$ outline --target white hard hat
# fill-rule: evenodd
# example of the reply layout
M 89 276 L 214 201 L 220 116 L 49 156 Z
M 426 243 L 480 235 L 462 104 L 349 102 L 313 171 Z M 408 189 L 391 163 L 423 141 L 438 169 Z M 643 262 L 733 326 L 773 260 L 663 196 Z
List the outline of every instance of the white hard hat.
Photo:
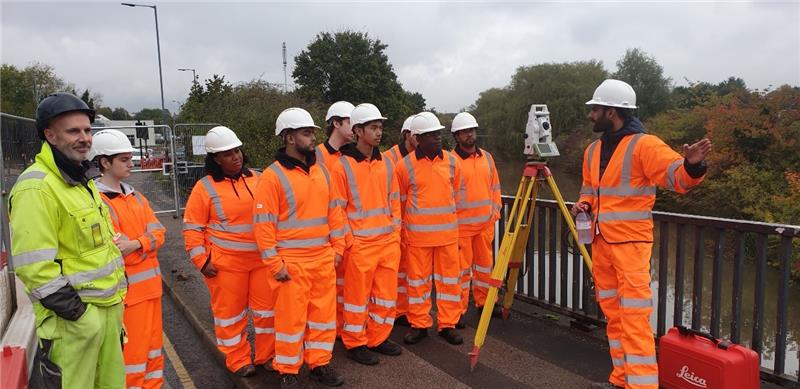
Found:
M 222 152 L 242 146 L 242 143 L 232 130 L 223 126 L 216 126 L 207 132 L 205 139 L 205 149 L 207 153 L 215 153 Z
M 437 116 L 430 112 L 421 112 L 413 117 L 410 125 L 412 134 L 418 135 L 431 132 L 438 131 L 446 127 L 442 126 Z
M 479 126 L 474 116 L 467 112 L 461 112 L 455 116 L 452 122 L 451 127 L 451 132 L 454 133 L 463 130 L 475 128 L 478 128 Z
M 595 90 L 592 99 L 585 104 L 588 105 L 598 105 L 632 109 L 636 109 L 636 95 L 634 90 L 630 85 L 623 81 L 612 79 L 605 79 Z
M 360 124 L 364 124 L 371 121 L 378 120 L 386 120 L 387 118 L 382 116 L 381 112 L 379 110 L 375 105 L 368 103 L 362 103 L 355 107 L 352 111 L 350 118 L 351 125 L 354 126 Z
M 310 127 L 319 128 L 319 127 L 315 125 L 310 113 L 304 109 L 293 107 L 283 110 L 278 116 L 276 120 L 276 127 L 275 134 L 279 136 L 285 129 L 297 129 Z
M 333 117 L 347 118 L 351 118 L 351 113 L 354 109 L 354 105 L 346 101 L 339 101 L 332 104 L 329 108 L 326 115 L 325 122 L 329 121 Z
M 88 155 L 88 159 L 91 160 L 100 155 L 110 156 L 122 153 L 126 153 L 135 151 L 126 135 L 119 130 L 111 129 L 99 131 L 93 135 L 92 145 Z
M 405 131 L 411 131 L 411 123 L 414 116 L 414 115 L 407 117 L 403 123 L 401 129 L 401 134 Z

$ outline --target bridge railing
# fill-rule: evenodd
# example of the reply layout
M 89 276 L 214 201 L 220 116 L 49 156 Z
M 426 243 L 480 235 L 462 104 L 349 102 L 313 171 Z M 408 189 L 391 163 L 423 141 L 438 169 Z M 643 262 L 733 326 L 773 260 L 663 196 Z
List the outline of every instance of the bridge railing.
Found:
M 746 345 L 761 354 L 762 378 L 782 384 L 794 385 L 798 384 L 798 343 L 800 339 L 800 289 L 791 283 L 792 258 L 800 264 L 800 226 L 784 225 L 658 212 L 654 212 L 655 232 L 651 268 L 654 310 L 651 319 L 655 336 L 660 337 L 672 325 L 685 325 Z M 595 300 L 593 282 L 555 202 L 551 200 L 538 200 L 525 256 L 516 291 L 518 299 L 541 306 L 585 323 L 604 325 L 603 316 Z M 505 219 L 513 204 L 513 197 L 503 197 L 504 211 L 498 226 L 498 238 L 505 227 Z M 499 238 L 494 245 L 499 249 Z

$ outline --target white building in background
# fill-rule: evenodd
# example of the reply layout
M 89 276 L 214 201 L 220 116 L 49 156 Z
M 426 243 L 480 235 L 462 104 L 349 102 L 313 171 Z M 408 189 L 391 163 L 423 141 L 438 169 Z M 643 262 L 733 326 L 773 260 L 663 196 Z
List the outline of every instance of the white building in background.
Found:
M 154 120 L 112 120 L 98 113 L 92 125 L 93 129 L 93 133 L 104 128 L 114 128 L 119 130 L 125 134 L 135 149 L 133 160 L 135 166 L 139 166 L 142 159 L 165 156 L 166 147 L 163 128 L 154 128 Z M 148 126 L 146 129 L 142 128 L 136 128 L 137 124 L 139 126 Z

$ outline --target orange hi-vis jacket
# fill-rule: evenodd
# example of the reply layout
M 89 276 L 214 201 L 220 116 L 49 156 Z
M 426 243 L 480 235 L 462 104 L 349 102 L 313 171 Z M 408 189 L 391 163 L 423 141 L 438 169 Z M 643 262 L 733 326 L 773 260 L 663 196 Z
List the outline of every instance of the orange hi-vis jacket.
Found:
M 332 169 L 334 164 L 338 159 L 342 155 L 340 151 L 334 149 L 327 140 L 326 141 L 316 146 L 315 151 L 316 161 L 324 165 L 327 170 L 326 173 L 329 173 Z
M 475 153 L 469 154 L 457 147 L 451 153 L 459 160 L 462 171 L 462 180 L 458 196 L 459 200 L 456 205 L 459 225 L 459 233 L 460 237 L 474 236 L 482 232 L 500 218 L 500 211 L 502 206 L 501 197 L 501 190 L 498 173 L 492 155 L 479 147 Z
M 410 152 L 406 149 L 404 141 L 400 140 L 402 141 L 384 152 L 383 151 L 383 156 L 388 157 L 392 162 L 396 167 L 402 159 Z
M 402 212 L 403 233 L 409 246 L 432 247 L 458 243 L 458 221 L 456 212 L 457 192 L 461 185 L 461 169 L 456 157 L 449 152 L 441 151 L 433 159 L 429 158 L 418 149 L 406 156 L 396 167 L 396 173 L 399 186 Z
M 165 228 L 156 217 L 147 200 L 144 196 L 135 191 L 133 187 L 125 183 L 121 183 L 122 188 L 111 188 L 99 181 L 95 182 L 102 199 L 108 207 L 112 219 L 114 230 L 118 232 L 122 240 L 138 240 L 141 245 L 141 249 L 136 250 L 124 257 L 125 268 L 128 281 L 128 292 L 125 298 L 125 304 L 129 306 L 151 298 L 160 298 L 162 291 L 161 274 L 157 257 L 157 250 L 163 245 L 165 238 Z
M 328 256 L 333 263 L 334 254 L 342 255 L 346 247 L 345 238 L 346 231 L 340 207 L 331 197 L 329 178 L 330 174 L 324 166 L 317 163 L 315 158 L 310 158 L 308 165 L 286 155 L 284 149 L 280 149 L 276 157 L 276 161 L 265 170 L 258 182 L 253 213 L 255 237 L 261 257 L 273 275 L 278 273 L 283 267 L 285 262 L 300 262 L 315 261 Z
M 252 220 L 253 191 L 256 186 L 259 173 L 253 170 L 246 170 L 238 179 L 226 178 L 216 182 L 211 175 L 205 176 L 196 183 L 186 204 L 183 232 L 186 250 L 197 269 L 202 269 L 213 254 L 215 266 L 230 270 L 247 271 L 253 269 L 252 260 L 258 261 L 258 253 L 254 238 Z
M 378 148 L 373 148 L 373 155 L 369 158 L 362 155 L 354 145 L 350 144 L 342 147 L 342 155 L 332 171 L 333 198 L 337 204 L 345 206 L 344 213 L 345 219 L 352 235 L 361 242 L 377 242 L 384 243 L 399 242 L 400 221 L 401 219 L 398 186 L 394 171 L 394 166 L 388 158 L 382 158 Z
M 641 242 L 653 242 L 652 210 L 656 197 L 656 185 L 680 193 L 685 193 L 691 188 L 702 182 L 703 177 L 693 178 L 684 169 L 684 158 L 656 136 L 637 133 L 623 138 L 616 148 L 601 179 L 600 175 L 601 139 L 596 140 L 588 146 L 584 153 L 583 180 L 579 201 L 590 203 L 597 231 L 608 243 Z

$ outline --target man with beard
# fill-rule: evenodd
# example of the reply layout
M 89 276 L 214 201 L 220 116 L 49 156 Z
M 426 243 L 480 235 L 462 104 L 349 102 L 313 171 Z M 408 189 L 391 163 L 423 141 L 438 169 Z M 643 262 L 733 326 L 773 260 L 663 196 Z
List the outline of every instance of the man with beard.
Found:
M 109 212 L 92 178 L 99 176 L 99 172 L 86 160 L 92 144 L 91 126 L 95 113 L 84 101 L 69 93 L 54 93 L 42 100 L 37 108 L 36 129 L 42 144 L 34 163 L 19 176 L 12 190 L 9 204 L 13 266 L 33 304 L 39 341 L 39 361 L 45 386 L 49 388 L 120 388 L 125 386 L 125 372 L 122 349 L 123 335 L 123 301 L 127 287 L 123 258 L 114 238 L 114 231 Z
M 704 160 L 711 149 L 711 142 L 706 138 L 691 145 L 683 144 L 683 157 L 655 136 L 645 134 L 643 124 L 631 114 L 636 107 L 636 96 L 632 87 L 623 81 L 607 79 L 596 89 L 592 99 L 585 104 L 592 107 L 588 115 L 594 126 L 594 131 L 603 133 L 600 138 L 589 145 L 584 153 L 583 182 L 578 202 L 572 209 L 573 217 L 583 211 L 591 214 L 595 236 L 592 244 L 593 272 L 597 293 L 596 297 L 608 321 L 607 332 L 613 369 L 607 382 L 590 384 L 590 388 L 658 389 L 658 370 L 653 335 L 649 320 L 652 309 L 652 298 L 650 286 L 650 259 L 652 252 L 653 232 L 652 209 L 655 201 L 656 185 L 682 194 L 702 182 L 707 169 Z
M 374 105 L 366 103 L 357 106 L 352 112 L 351 119 L 357 139 L 357 144 L 347 144 L 341 148 L 342 155 L 332 171 L 334 201 L 344 206 L 346 220 L 353 237 L 352 246 L 347 249 L 344 291 L 344 320 L 341 338 L 347 350 L 348 358 L 365 365 L 374 365 L 380 362 L 373 353 L 394 356 L 401 355 L 401 347 L 387 339 L 394 324 L 397 293 L 397 274 L 400 257 L 399 247 L 400 205 L 396 178 L 393 173 L 394 165 L 378 150 L 383 130 L 383 124 L 386 119 Z
M 460 265 L 458 255 L 458 222 L 456 212 L 456 194 L 461 186 L 461 169 L 456 157 L 442 150 L 441 133 L 443 127 L 436 116 L 429 112 L 423 112 L 412 118 L 411 129 L 418 141 L 418 147 L 399 163 L 396 174 L 400 190 L 402 209 L 403 232 L 407 238 L 407 255 L 408 319 L 412 328 L 404 337 L 405 344 L 416 344 L 427 336 L 428 329 L 433 323 L 430 313 L 432 287 L 435 282 L 437 311 L 438 332 L 447 342 L 455 345 L 463 343 L 463 338 L 455 330 L 461 311 Z
M 330 365 L 336 330 L 335 286 L 336 278 L 334 267 L 340 262 L 343 254 L 345 233 L 340 207 L 333 203 L 330 194 L 329 174 L 324 166 L 316 160 L 314 150 L 316 126 L 309 112 L 300 108 L 288 108 L 277 117 L 275 134 L 283 138 L 284 147 L 278 150 L 274 162 L 260 176 L 256 189 L 253 216 L 256 243 L 271 276 L 267 280 L 276 297 L 274 306 L 275 354 L 273 366 L 281 375 L 281 388 L 298 387 L 297 374 L 304 361 L 309 366 L 311 378 L 328 386 L 341 386 L 343 381 Z
M 478 123 L 472 115 L 463 111 L 454 117 L 451 128 L 456 145 L 452 153 L 459 160 L 462 170 L 462 178 L 457 209 L 459 228 L 459 252 L 461 273 L 462 305 L 461 317 L 456 327 L 465 328 L 463 317 L 467 310 L 469 303 L 470 280 L 472 280 L 473 301 L 477 309 L 481 310 L 485 302 L 489 287 L 493 261 L 494 222 L 499 219 L 502 205 L 499 177 L 492 154 L 476 146 Z M 494 305 L 493 314 L 498 317 L 500 313 L 499 305 Z

